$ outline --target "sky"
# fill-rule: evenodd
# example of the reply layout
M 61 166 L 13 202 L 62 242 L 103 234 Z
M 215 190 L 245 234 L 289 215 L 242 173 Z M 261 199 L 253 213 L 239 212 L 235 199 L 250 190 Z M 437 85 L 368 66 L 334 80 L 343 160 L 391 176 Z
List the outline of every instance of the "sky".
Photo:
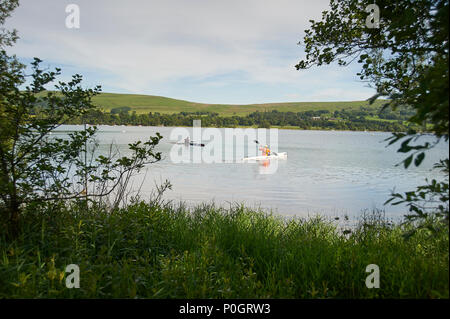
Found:
M 298 71 L 294 67 L 305 55 L 303 47 L 297 43 L 302 40 L 305 31 L 310 25 L 309 19 L 319 20 L 323 11 L 328 9 L 329 0 L 107 0 L 21 0 L 20 5 L 6 23 L 6 27 L 18 29 L 20 40 L 7 52 L 15 54 L 25 63 L 31 62 L 34 57 L 40 57 L 45 67 L 61 67 L 63 72 L 63 80 L 68 80 L 73 73 L 82 74 L 86 87 L 101 85 L 104 92 L 157 95 L 203 103 L 242 104 L 307 101 L 350 101 L 368 99 L 375 91 L 360 81 L 356 75 L 360 68 L 356 63 L 346 67 L 341 67 L 335 64 Z M 80 12 L 80 28 L 66 28 L 66 20 L 70 13 L 65 13 L 68 4 L 77 4 Z

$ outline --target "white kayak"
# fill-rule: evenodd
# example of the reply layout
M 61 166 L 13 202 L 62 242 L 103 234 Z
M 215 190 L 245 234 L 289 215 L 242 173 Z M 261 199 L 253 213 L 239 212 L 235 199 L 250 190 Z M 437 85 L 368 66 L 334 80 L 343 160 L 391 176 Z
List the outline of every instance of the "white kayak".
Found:
M 279 153 L 275 153 L 277 154 L 272 153 L 271 155 L 267 156 L 264 155 L 260 156 L 249 157 L 243 158 L 243 161 L 256 161 L 272 159 L 286 159 L 287 157 L 287 152 L 283 152 Z

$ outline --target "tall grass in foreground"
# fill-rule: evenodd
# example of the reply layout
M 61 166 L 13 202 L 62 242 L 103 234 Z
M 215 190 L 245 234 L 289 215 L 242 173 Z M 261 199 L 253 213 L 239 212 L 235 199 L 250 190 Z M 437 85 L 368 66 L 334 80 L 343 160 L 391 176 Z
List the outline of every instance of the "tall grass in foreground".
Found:
M 320 218 L 287 220 L 261 212 L 252 211 L 240 206 L 228 209 L 205 205 L 190 210 L 184 207 L 140 202 L 110 213 L 100 208 L 83 209 L 83 205 L 61 206 L 28 212 L 23 221 L 23 235 L 12 243 L 0 238 L 0 298 L 220 298 L 419 298 L 449 298 L 449 247 L 448 230 L 432 236 L 423 229 L 407 240 L 403 239 L 404 226 L 386 224 L 380 219 L 362 221 L 350 234 L 343 234 L 333 223 Z M 79 264 L 81 273 L 80 289 L 65 288 L 65 267 L 69 264 Z M 380 289 L 368 289 L 365 284 L 366 268 L 370 264 L 377 264 L 380 269 Z

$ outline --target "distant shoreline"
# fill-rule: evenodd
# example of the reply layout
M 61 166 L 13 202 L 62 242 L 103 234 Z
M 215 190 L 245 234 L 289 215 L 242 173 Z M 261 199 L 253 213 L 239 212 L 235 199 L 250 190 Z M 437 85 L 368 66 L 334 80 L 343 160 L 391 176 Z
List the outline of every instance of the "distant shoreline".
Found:
M 363 132 L 372 133 L 376 132 L 381 133 L 393 133 L 392 131 L 370 130 L 348 130 L 320 128 L 313 128 L 305 129 L 297 127 L 287 126 L 273 126 L 269 127 L 283 130 L 291 130 L 314 131 L 328 131 L 351 132 Z M 120 125 L 98 124 L 93 124 L 87 123 L 88 126 L 98 126 L 121 127 L 160 127 L 175 128 L 179 127 L 186 128 L 192 128 L 192 126 L 171 126 L 157 125 L 153 126 L 137 125 Z M 202 128 L 216 128 L 223 129 L 227 128 L 240 129 L 251 128 L 260 129 L 264 127 L 252 126 L 244 126 L 228 127 L 206 126 L 202 126 Z M 68 125 L 83 126 L 83 124 L 63 124 Z M 428 132 L 420 132 L 423 134 L 431 134 Z M 405 132 L 399 132 L 402 133 L 407 133 Z M 270 128 L 265 128 L 268 129 Z

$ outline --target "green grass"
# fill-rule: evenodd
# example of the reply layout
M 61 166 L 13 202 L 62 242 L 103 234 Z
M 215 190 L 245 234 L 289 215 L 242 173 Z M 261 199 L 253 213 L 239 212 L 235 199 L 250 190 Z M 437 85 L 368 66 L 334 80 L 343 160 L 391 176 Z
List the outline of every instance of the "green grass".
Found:
M 281 112 L 301 112 L 311 110 L 328 110 L 332 112 L 336 110 L 347 109 L 358 109 L 362 106 L 369 106 L 368 101 L 332 102 L 292 102 L 242 105 L 220 104 L 203 104 L 157 96 L 145 95 L 102 93 L 93 99 L 94 104 L 98 106 L 104 110 L 109 111 L 113 108 L 128 106 L 138 114 L 153 112 L 165 113 L 194 112 L 215 112 L 223 116 L 231 116 L 235 115 L 242 116 L 257 111 L 268 111 L 277 110 Z M 375 102 L 372 107 L 377 109 L 385 102 L 381 100 Z
M 389 224 L 379 217 L 367 219 L 349 234 L 345 235 L 331 222 L 320 218 L 287 220 L 240 206 L 224 209 L 204 204 L 195 209 L 140 202 L 123 209 L 108 213 L 101 208 L 88 210 L 73 204 L 39 210 L 35 209 L 23 217 L 23 234 L 15 241 L 0 240 L 0 298 L 375 298 L 448 298 L 449 280 L 448 230 L 431 237 L 424 229 L 408 240 L 403 239 L 403 226 Z M 69 264 L 79 264 L 81 281 L 79 289 L 66 289 L 64 268 Z M 380 289 L 369 289 L 365 286 L 366 268 L 370 263 L 380 266 Z

